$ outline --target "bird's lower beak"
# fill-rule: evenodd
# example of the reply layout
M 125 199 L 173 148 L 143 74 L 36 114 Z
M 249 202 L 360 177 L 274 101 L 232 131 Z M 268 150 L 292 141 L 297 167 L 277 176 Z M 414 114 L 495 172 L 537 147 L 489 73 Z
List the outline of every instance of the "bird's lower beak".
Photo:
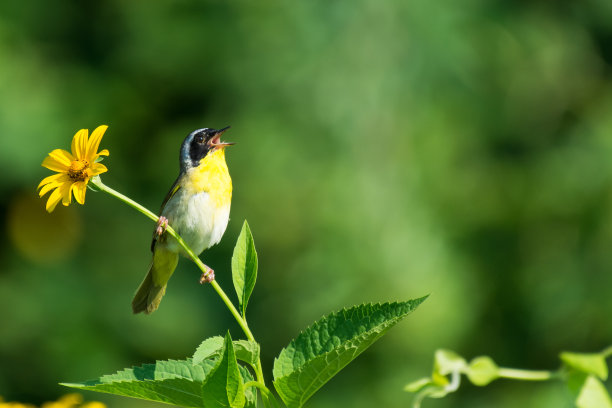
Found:
M 210 141 L 211 146 L 216 147 L 224 147 L 233 145 L 236 143 L 230 142 L 221 142 L 220 138 L 223 133 L 228 129 L 231 127 L 229 126 L 226 127 L 216 131 L 215 135 L 213 137 Z

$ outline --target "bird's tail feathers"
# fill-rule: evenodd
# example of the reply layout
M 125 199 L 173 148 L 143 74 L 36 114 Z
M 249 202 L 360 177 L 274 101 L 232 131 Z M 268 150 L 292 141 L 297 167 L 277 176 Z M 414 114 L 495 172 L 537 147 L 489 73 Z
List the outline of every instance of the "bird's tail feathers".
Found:
M 132 307 L 134 315 L 141 312 L 148 314 L 153 312 L 158 308 L 166 289 L 167 283 L 174 271 L 178 262 L 178 254 L 167 251 L 156 250 L 147 274 L 138 289 L 132 301 Z

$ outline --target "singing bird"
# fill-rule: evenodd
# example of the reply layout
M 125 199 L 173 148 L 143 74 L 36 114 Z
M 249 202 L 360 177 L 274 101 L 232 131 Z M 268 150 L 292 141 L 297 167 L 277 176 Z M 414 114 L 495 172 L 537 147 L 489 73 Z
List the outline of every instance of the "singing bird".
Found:
M 157 309 L 166 290 L 166 286 L 177 265 L 180 253 L 185 255 L 177 241 L 168 234 L 160 234 L 160 228 L 163 223 L 172 227 L 184 240 L 196 255 L 220 241 L 227 227 L 230 212 L 232 185 L 225 158 L 225 148 L 233 143 L 221 142 L 220 137 L 230 126 L 219 130 L 204 128 L 193 131 L 183 141 L 180 151 L 180 173 L 161 205 L 160 218 L 151 246 L 153 257 L 148 272 L 137 291 L 132 302 L 133 312 L 149 314 Z

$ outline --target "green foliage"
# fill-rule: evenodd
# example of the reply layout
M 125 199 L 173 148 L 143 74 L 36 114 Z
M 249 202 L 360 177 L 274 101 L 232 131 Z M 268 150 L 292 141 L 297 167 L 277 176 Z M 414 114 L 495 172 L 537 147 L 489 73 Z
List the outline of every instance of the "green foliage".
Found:
M 202 388 L 202 395 L 204 403 L 207 407 L 222 408 L 222 407 L 241 408 L 245 405 L 244 385 L 242 377 L 239 370 L 230 334 L 227 332 L 221 353 L 221 358 L 212 371 L 206 378 Z
M 466 360 L 454 352 L 449 350 L 436 350 L 434 358 L 434 369 L 433 376 L 436 381 L 440 381 L 440 377 L 446 376 L 454 372 L 464 372 L 467 366 Z
M 61 384 L 69 387 L 119 395 L 188 407 L 231 406 L 255 406 L 255 394 L 251 389 L 244 391 L 243 384 L 254 379 L 248 371 L 235 363 L 235 357 L 231 341 L 228 334 L 220 352 L 221 356 L 203 360 L 196 364 L 191 359 L 163 361 L 123 370 L 116 373 L 80 383 L 67 383 Z M 218 405 L 218 401 L 225 401 L 228 405 Z M 223 387 L 223 392 L 219 391 Z
M 408 384 L 404 387 L 405 391 L 416 393 L 413 403 L 414 408 L 420 407 L 423 400 L 428 397 L 433 398 L 440 398 L 459 389 L 461 375 L 465 374 L 473 385 L 484 386 L 499 378 L 504 378 L 520 380 L 542 381 L 561 378 L 576 396 L 575 405 L 579 408 L 612 408 L 612 402 L 603 382 L 608 378 L 608 368 L 606 364 L 606 358 L 612 354 L 612 346 L 599 353 L 585 353 L 563 352 L 559 355 L 563 366 L 556 372 L 535 371 L 505 368 L 500 367 L 488 356 L 475 357 L 468 365 L 465 359 L 454 352 L 447 350 L 436 350 L 432 376 L 419 379 Z
M 203 341 L 197 349 L 192 358 L 194 364 L 198 364 L 208 358 L 216 356 L 221 353 L 224 343 L 224 338 L 220 336 L 214 336 Z M 252 366 L 256 365 L 256 364 L 259 359 L 260 347 L 256 342 L 244 340 L 233 341 L 234 350 L 237 359 L 247 363 Z
M 275 388 L 289 408 L 300 407 L 321 387 L 343 368 L 383 335 L 392 327 L 414 310 L 426 299 L 422 298 L 400 303 L 367 304 L 354 307 L 327 315 L 302 332 L 284 348 L 275 360 L 273 372 Z
M 561 361 L 565 364 L 568 369 L 578 371 L 589 374 L 594 374 L 602 380 L 606 380 L 608 376 L 608 368 L 605 359 L 607 358 L 600 353 L 583 353 L 561 352 L 560 357 Z
M 58 379 L 80 379 L 77 373 L 101 374 L 141 362 L 192 355 L 196 345 L 234 323 L 208 288 L 193 290 L 188 264 L 183 260 L 171 282 L 162 312 L 147 320 L 123 312 L 148 263 L 149 224 L 90 190 L 86 205 L 62 208 L 53 216 L 42 213 L 31 183 L 42 175 L 41 157 L 81 127 L 93 127 L 104 120 L 111 126 L 103 144 L 111 150 L 106 179 L 156 209 L 178 173 L 177 156 L 181 139 L 196 127 L 234 125 L 225 137 L 238 145 L 227 149 L 227 160 L 235 186 L 230 224 L 217 249 L 203 253 L 205 260 L 229 285 L 229 258 L 246 214 L 257 235 L 260 265 L 256 290 L 263 302 L 247 306 L 250 322 L 275 322 L 254 326 L 260 345 L 284 345 L 297 333 L 296 318 L 309 323 L 326 312 L 372 300 L 405 300 L 403 293 L 436 293 L 435 301 L 415 315 L 419 320 L 403 352 L 417 359 L 443 345 L 461 344 L 465 356 L 482 355 L 482 339 L 494 338 L 486 352 L 536 368 L 540 351 L 584 350 L 611 339 L 612 237 L 612 83 L 612 1 L 439 1 L 358 0 L 281 2 L 272 0 L 227 2 L 189 0 L 152 2 L 114 1 L 31 1 L 0 1 L 1 129 L 3 237 L 0 301 L 2 336 L 0 343 L 0 386 L 5 398 L 54 399 Z M 327 392 L 322 405 L 376 405 L 388 386 L 374 383 L 365 395 L 345 394 L 338 386 Z M 499 408 L 514 408 L 519 400 L 532 397 L 531 387 L 499 388 Z M 390 346 L 370 356 L 375 367 L 393 360 L 396 351 Z M 452 397 L 458 407 L 479 405 L 473 392 Z M 407 369 L 389 364 L 386 377 L 401 375 Z M 360 369 L 342 373 L 347 383 L 359 378 Z M 518 357 L 506 354 L 513 350 L 532 350 Z M 541 406 L 559 406 L 542 395 Z M 173 333 L 172 350 L 167 350 L 167 333 Z M 387 399 L 389 406 L 399 408 L 403 403 Z M 53 231 L 62 231 L 60 239 L 49 239 Z
M 216 282 L 210 282 L 226 305 L 249 340 L 232 341 L 229 331 L 224 338 L 217 336 L 204 340 L 195 351 L 192 359 L 163 362 L 126 370 L 94 380 L 76 384 L 63 384 L 71 387 L 132 397 L 188 407 L 231 408 L 256 407 L 257 396 L 253 389 L 261 390 L 264 405 L 269 406 L 274 397 L 265 384 L 260 361 L 260 348 L 247 325 L 245 314 L 247 304 L 255 284 L 257 272 L 257 257 L 250 229 L 245 221 L 232 257 L 233 282 L 240 300 L 241 314 L 237 310 Z M 419 306 L 427 297 L 405 302 L 361 305 L 327 315 L 305 330 L 280 353 L 274 364 L 274 386 L 283 400 L 290 408 L 301 407 L 312 394 L 396 324 Z M 256 380 L 247 369 L 239 364 L 239 360 L 248 364 L 256 375 Z M 196 263 L 204 272 L 207 268 L 194 256 Z M 186 244 L 178 238 L 179 243 L 187 250 Z
M 223 347 L 224 343 L 224 337 L 219 336 L 215 336 L 205 340 L 199 345 L 194 354 L 192 358 L 193 364 L 198 364 L 207 358 L 219 353 Z
M 575 404 L 579 408 L 612 408 L 612 403 L 608 393 L 602 382 L 608 378 L 608 368 L 606 362 L 607 350 L 600 353 L 585 353 L 563 352 L 560 354 L 560 358 L 563 363 L 564 367 L 566 383 L 568 387 L 576 396 Z
M 432 381 L 430 377 L 424 377 L 407 384 L 404 388 L 404 391 L 415 393 L 421 390 L 431 384 L 432 384 Z
M 466 372 L 467 377 L 474 385 L 481 386 L 485 386 L 499 377 L 499 368 L 491 358 L 487 356 L 482 356 L 476 358 L 471 361 Z
M 579 408 L 612 408 L 612 402 L 606 389 L 603 385 L 600 380 L 593 375 L 588 375 L 584 383 L 576 400 L 576 406 Z
M 440 398 L 444 397 L 449 393 L 456 391 L 459 385 L 460 377 L 460 373 L 465 373 L 469 370 L 469 366 L 464 358 L 451 350 L 440 349 L 435 352 L 433 372 L 431 377 L 426 377 L 410 383 L 405 386 L 404 390 L 410 392 L 418 393 L 415 399 L 415 406 L 419 406 L 421 401 L 426 397 L 433 398 Z M 449 380 L 448 376 L 452 377 Z
M 242 315 L 245 316 L 248 301 L 256 283 L 258 263 L 257 256 L 252 235 L 247 221 L 245 220 L 241 231 L 235 246 L 232 258 L 232 274 L 234 286 L 237 293 Z

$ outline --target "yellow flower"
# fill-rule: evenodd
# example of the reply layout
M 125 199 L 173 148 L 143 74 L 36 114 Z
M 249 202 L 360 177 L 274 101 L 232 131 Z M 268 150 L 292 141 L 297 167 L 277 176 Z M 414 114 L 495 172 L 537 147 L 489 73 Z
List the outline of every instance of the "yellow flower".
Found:
M 83 401 L 83 395 L 75 393 L 72 393 L 61 396 L 58 401 L 46 402 L 41 405 L 41 408 L 74 408 L 79 406 Z
M 103 125 L 96 128 L 88 138 L 88 129 L 81 129 L 74 135 L 71 148 L 72 153 L 62 149 L 55 149 L 42 161 L 42 166 L 59 173 L 47 177 L 38 185 L 40 197 L 53 190 L 48 199 L 46 206 L 47 212 L 52 212 L 61 199 L 63 206 L 68 206 L 71 202 L 73 192 L 77 203 L 84 204 L 87 185 L 91 177 L 101 174 L 108 170 L 104 165 L 95 162 L 101 156 L 108 156 L 110 152 L 106 149 L 97 152 L 101 140 L 108 126 Z
M 41 405 L 41 408 L 107 408 L 105 404 L 97 401 L 94 401 L 83 403 L 83 398 L 80 394 L 73 393 L 67 394 L 61 397 L 56 401 L 46 402 Z M 31 404 L 25 404 L 17 402 L 5 402 L 0 395 L 0 408 L 38 408 Z
M 106 408 L 106 406 L 104 403 L 96 401 L 90 401 L 92 402 L 83 403 L 85 404 L 81 405 L 81 408 Z

